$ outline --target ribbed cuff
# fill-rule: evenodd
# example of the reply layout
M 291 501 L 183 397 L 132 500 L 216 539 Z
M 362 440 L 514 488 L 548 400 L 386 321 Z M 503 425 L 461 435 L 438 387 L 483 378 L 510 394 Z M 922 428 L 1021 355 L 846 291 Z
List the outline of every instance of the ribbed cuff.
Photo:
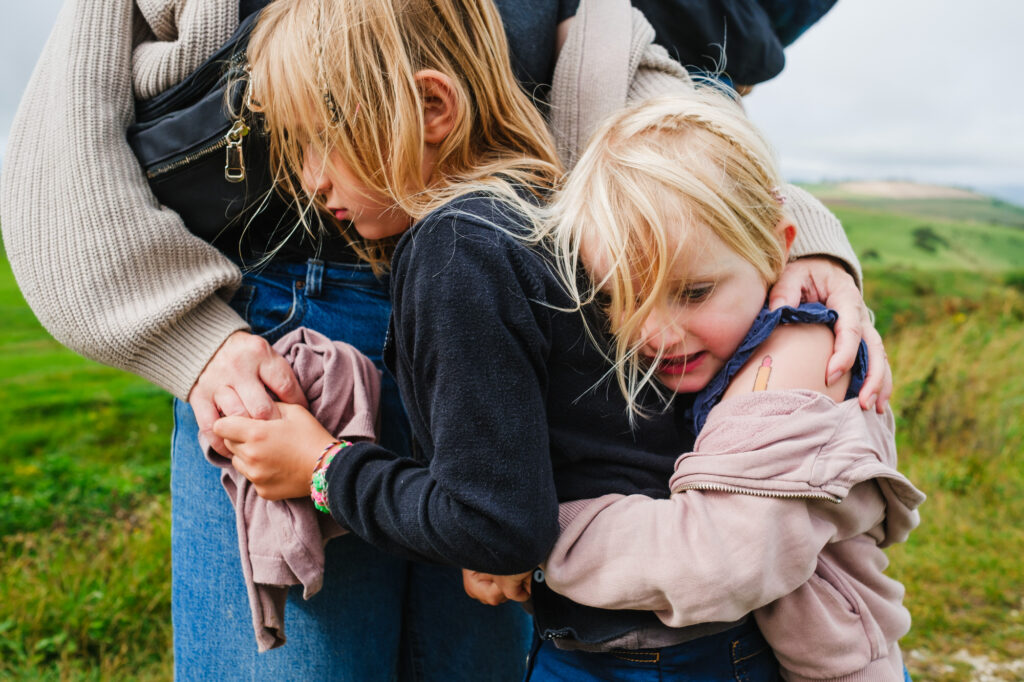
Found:
M 159 336 L 155 337 L 126 369 L 131 372 L 143 376 L 180 399 L 185 400 L 202 371 L 227 338 L 237 330 L 249 330 L 249 325 L 219 296 L 214 295 L 172 322 Z
M 595 500 L 590 499 L 583 499 L 559 504 L 559 520 L 560 532 L 564 532 L 566 529 L 576 517 L 581 512 Z

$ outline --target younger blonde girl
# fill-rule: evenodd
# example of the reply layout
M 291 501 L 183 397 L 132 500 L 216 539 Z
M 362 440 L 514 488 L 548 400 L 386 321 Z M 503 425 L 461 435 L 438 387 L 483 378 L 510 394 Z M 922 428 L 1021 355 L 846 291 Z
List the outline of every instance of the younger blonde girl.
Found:
M 836 315 L 818 304 L 768 311 L 765 296 L 784 266 L 797 229 L 787 216 L 770 148 L 735 103 L 714 88 L 703 88 L 684 96 L 652 100 L 612 118 L 595 137 L 555 202 L 550 234 L 558 246 L 562 275 L 580 303 L 596 298 L 604 307 L 614 339 L 614 364 L 619 387 L 635 416 L 646 416 L 637 399 L 649 387 L 685 402 L 698 438 L 693 450 L 677 459 L 669 500 L 617 495 L 565 503 L 561 510 L 562 534 L 541 575 L 547 587 L 590 607 L 653 610 L 663 622 L 674 627 L 741 618 L 750 611 L 779 660 L 784 678 L 902 680 L 905 674 L 897 641 L 910 628 L 901 585 L 882 574 L 887 562 L 881 548 L 904 539 L 919 520 L 915 508 L 924 498 L 897 470 L 892 414 L 861 410 L 856 398 L 866 370 L 865 352 L 842 381 L 826 386 L 825 373 Z M 541 646 L 531 680 L 555 679 L 569 670 L 609 671 L 620 660 Z M 581 261 L 591 277 L 584 287 L 574 275 Z

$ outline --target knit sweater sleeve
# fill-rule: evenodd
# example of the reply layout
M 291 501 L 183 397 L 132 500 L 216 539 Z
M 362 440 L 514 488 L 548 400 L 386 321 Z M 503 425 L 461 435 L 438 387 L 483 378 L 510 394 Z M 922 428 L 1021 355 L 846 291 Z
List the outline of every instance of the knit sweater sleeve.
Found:
M 239 271 L 217 249 L 190 234 L 176 213 L 158 205 L 124 137 L 133 118 L 132 49 L 135 4 L 129 0 L 109 0 L 102 2 L 66 2 L 22 100 L 11 131 L 3 167 L 0 200 L 5 250 L 23 295 L 44 326 L 59 341 L 82 355 L 142 376 L 179 397 L 186 397 L 198 375 L 229 334 L 248 326 L 226 303 L 241 279 Z M 204 50 L 216 38 L 193 44 Z

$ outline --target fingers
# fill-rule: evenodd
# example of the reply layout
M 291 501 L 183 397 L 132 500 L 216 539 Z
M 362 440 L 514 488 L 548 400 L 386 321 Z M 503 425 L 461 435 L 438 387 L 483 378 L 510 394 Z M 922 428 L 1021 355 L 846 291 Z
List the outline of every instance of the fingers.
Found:
M 212 432 L 223 441 L 233 442 L 229 450 L 235 453 L 239 451 L 239 444 L 253 440 L 258 435 L 259 421 L 245 416 L 233 415 L 220 418 L 212 425 Z
M 841 313 L 834 328 L 835 336 L 835 342 L 832 355 L 829 360 L 826 367 L 826 385 L 831 386 L 854 366 L 861 339 L 861 328 L 847 323 L 843 323 L 844 318 Z
M 868 353 L 868 369 L 866 378 L 858 397 L 862 409 L 868 410 L 873 408 L 879 413 L 883 413 L 893 390 L 892 374 L 881 337 L 868 320 L 864 320 L 866 324 L 864 337 Z
M 783 306 L 795 307 L 799 305 L 803 297 L 804 282 L 802 268 L 798 263 L 790 263 L 784 270 L 778 281 L 771 289 L 769 293 L 769 310 L 775 310 Z
M 224 415 L 244 414 L 253 418 L 263 420 L 277 418 L 279 414 L 275 406 L 273 397 L 269 394 L 261 381 L 246 381 L 227 387 L 237 398 L 237 404 L 233 401 L 227 404 L 232 408 L 229 412 L 218 400 L 218 406 Z
M 502 604 L 507 600 L 502 590 L 490 577 L 475 571 L 463 569 L 463 577 L 464 589 L 468 596 L 486 605 L 495 606 Z
M 290 364 L 281 356 L 275 353 L 274 357 L 260 365 L 259 376 L 262 382 L 277 398 L 281 402 L 308 406 L 306 396 L 299 383 Z
M 530 585 L 529 578 L 513 583 L 507 584 L 502 586 L 502 591 L 504 596 L 507 600 L 519 602 L 524 602 L 529 600 L 531 596 L 529 585 Z
M 840 271 L 838 276 L 828 278 L 825 282 L 826 291 L 821 292 L 826 298 L 825 304 L 839 315 L 834 328 L 836 339 L 833 354 L 829 360 L 826 370 L 826 384 L 831 385 L 840 377 L 853 367 L 868 318 L 867 308 L 852 278 L 844 271 Z
M 241 398 L 233 387 L 227 385 L 223 385 L 214 391 L 213 402 L 220 415 L 229 416 L 250 416 L 250 414 Z
M 195 398 L 190 401 L 199 429 L 200 436 L 204 438 L 213 450 L 223 456 L 227 457 L 231 454 L 221 438 L 214 433 L 213 426 L 220 417 L 220 413 L 212 400 Z

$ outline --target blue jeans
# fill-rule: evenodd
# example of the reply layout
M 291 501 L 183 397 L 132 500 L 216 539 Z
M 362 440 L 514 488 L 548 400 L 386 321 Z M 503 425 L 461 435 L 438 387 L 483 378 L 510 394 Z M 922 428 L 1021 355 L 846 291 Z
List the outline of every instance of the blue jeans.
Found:
M 528 616 L 514 603 L 496 608 L 481 605 L 464 595 L 459 569 L 410 562 L 387 555 L 351 534 L 331 541 L 326 548 L 326 574 L 322 591 L 306 602 L 299 587 L 291 589 L 285 613 L 286 645 L 258 655 L 239 561 L 233 509 L 219 480 L 219 470 L 207 463 L 197 443 L 198 428 L 189 405 L 176 400 L 172 456 L 172 614 L 174 629 L 175 677 L 180 680 L 292 680 L 325 678 L 363 682 L 398 680 L 519 680 L 523 674 L 531 630 Z M 299 264 L 273 264 L 258 273 L 249 273 L 231 304 L 270 342 L 303 325 L 357 346 L 379 366 L 390 310 L 386 284 L 377 280 L 367 266 L 350 266 L 311 261 Z M 382 443 L 397 452 L 409 454 L 409 428 L 393 378 L 386 371 L 382 388 Z
M 744 623 L 721 633 L 704 637 L 677 645 L 656 650 L 626 651 L 610 653 L 594 653 L 560 650 L 549 641 L 536 640 L 532 651 L 526 680 L 530 682 L 573 682 L 613 680 L 627 682 L 659 682 L 666 680 L 685 682 L 763 682 L 779 680 L 778 665 L 773 653 L 751 618 Z

